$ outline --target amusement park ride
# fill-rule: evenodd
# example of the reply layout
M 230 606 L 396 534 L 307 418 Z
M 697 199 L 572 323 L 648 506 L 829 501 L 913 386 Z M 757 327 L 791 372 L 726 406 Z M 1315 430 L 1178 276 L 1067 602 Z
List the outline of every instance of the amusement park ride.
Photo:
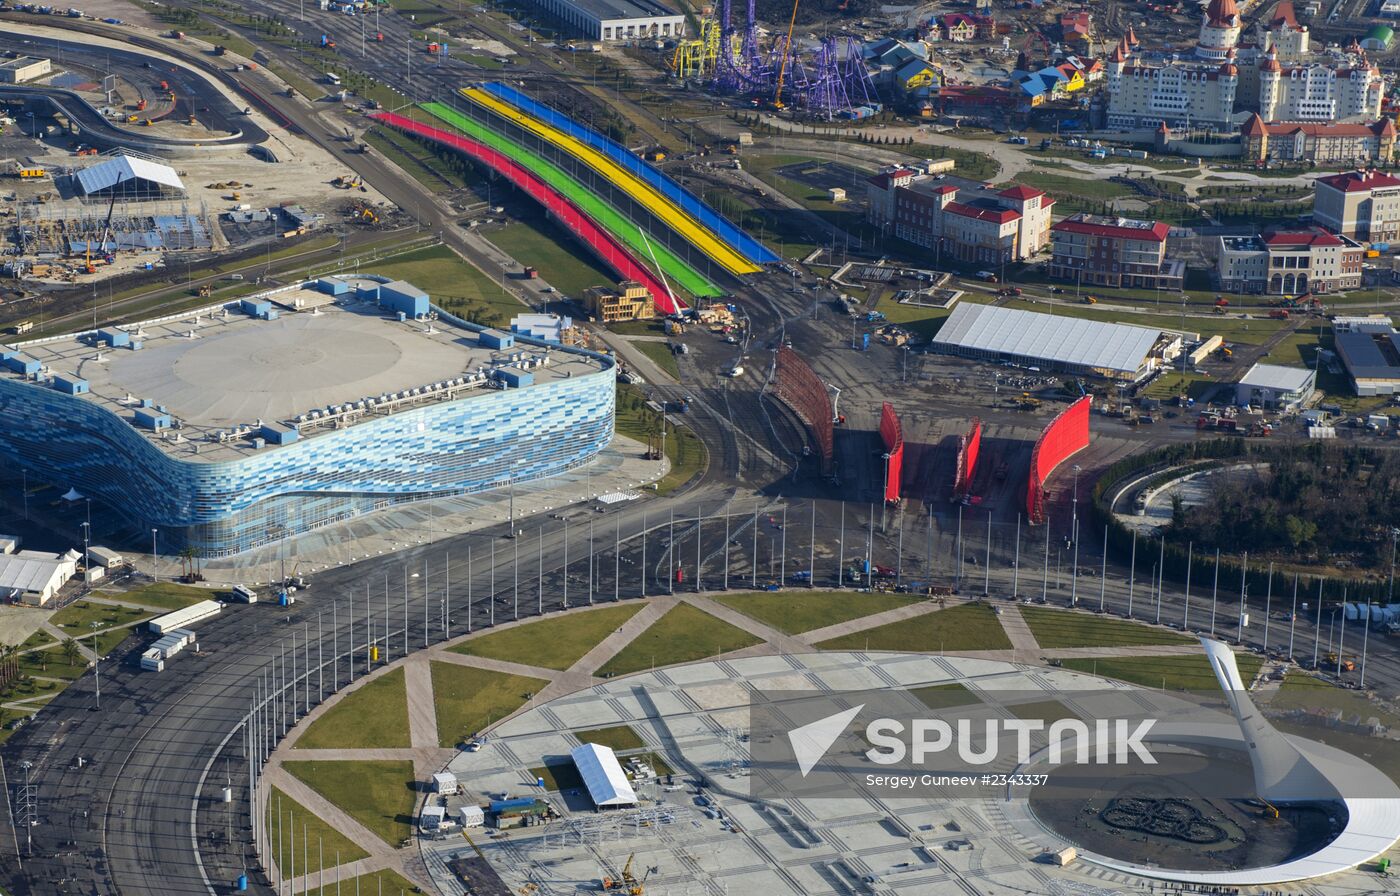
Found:
M 747 0 L 747 16 L 742 29 L 736 28 L 730 0 L 722 0 L 718 19 L 708 18 L 701 21 L 698 38 L 678 43 L 672 58 L 672 69 L 680 79 L 704 82 L 723 92 L 752 98 L 755 105 L 765 105 L 777 110 L 792 107 L 810 116 L 828 120 L 850 115 L 861 106 L 877 106 L 877 93 L 863 61 L 860 43 L 851 37 L 825 36 L 811 52 L 792 45 L 799 0 L 795 1 L 787 33 L 765 47 L 760 41 L 754 0 Z

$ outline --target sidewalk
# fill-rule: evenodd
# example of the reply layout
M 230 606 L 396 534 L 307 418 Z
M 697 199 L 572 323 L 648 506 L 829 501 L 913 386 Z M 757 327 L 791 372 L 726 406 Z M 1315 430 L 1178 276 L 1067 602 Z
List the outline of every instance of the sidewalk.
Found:
M 202 572 L 211 584 L 258 584 L 271 582 L 279 578 L 285 550 L 285 569 L 310 573 L 483 529 L 510 520 L 507 488 L 387 508 L 319 529 L 228 558 L 212 558 L 201 561 Z M 644 460 L 644 445 L 619 434 L 590 465 L 542 480 L 517 483 L 514 487 L 515 518 L 523 527 L 533 525 L 528 518 L 614 492 L 637 490 L 663 477 L 669 469 L 669 460 Z M 162 555 L 154 571 L 167 580 L 173 574 L 178 559 Z M 137 571 L 152 575 L 151 555 L 127 555 Z

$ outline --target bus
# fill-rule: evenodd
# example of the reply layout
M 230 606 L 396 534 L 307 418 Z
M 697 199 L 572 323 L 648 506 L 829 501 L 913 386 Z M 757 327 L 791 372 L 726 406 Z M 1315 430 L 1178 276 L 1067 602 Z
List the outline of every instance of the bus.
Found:
M 334 73 L 326 73 L 325 78 L 326 82 L 331 85 L 337 87 L 341 85 L 341 80 L 339 76 Z
M 258 601 L 257 593 L 253 589 L 240 584 L 233 586 L 232 593 L 233 599 L 237 601 L 252 604 Z

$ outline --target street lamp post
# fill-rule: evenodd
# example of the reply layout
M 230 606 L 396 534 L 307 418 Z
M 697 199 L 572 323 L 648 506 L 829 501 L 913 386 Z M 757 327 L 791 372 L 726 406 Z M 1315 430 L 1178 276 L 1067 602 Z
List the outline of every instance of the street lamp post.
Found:
M 101 627 L 101 623 L 95 621 L 89 624 L 92 631 L 93 655 L 93 664 L 95 684 L 95 703 L 93 707 L 93 711 L 100 711 L 100 676 L 99 667 L 101 658 L 97 648 L 97 631 Z
M 83 530 L 84 546 L 83 558 L 84 568 L 84 576 L 85 590 L 90 587 L 92 580 L 90 566 L 91 562 L 90 551 L 90 522 L 82 522 L 81 526 Z
M 159 582 L 158 573 L 157 535 L 158 531 L 157 527 L 151 529 L 152 541 L 152 578 L 153 582 Z

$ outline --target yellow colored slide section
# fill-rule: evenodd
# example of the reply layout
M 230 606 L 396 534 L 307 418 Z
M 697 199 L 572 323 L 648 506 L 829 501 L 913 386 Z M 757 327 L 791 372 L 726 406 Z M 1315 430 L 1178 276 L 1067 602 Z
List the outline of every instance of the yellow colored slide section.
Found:
M 648 184 L 631 174 L 603 153 L 499 100 L 480 88 L 465 88 L 460 92 L 473 102 L 514 123 L 538 137 L 565 150 L 602 175 L 644 208 L 671 227 L 729 273 L 736 276 L 758 272 L 761 268 L 743 256 Z

